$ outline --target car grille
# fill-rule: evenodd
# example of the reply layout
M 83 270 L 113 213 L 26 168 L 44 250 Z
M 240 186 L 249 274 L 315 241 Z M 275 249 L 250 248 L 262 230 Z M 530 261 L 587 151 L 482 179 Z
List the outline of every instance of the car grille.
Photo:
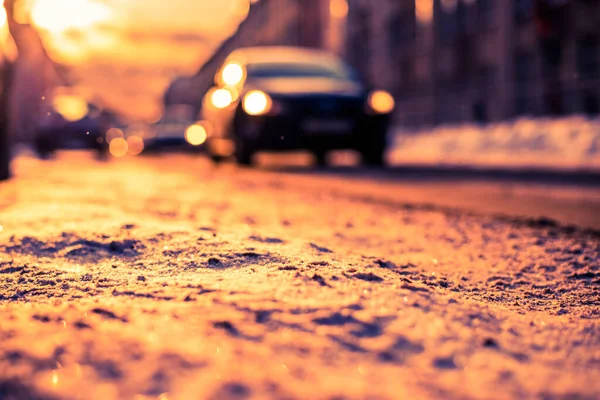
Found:
M 303 116 L 324 117 L 353 117 L 363 112 L 363 104 L 362 99 L 342 97 L 312 97 L 310 98 L 305 98 L 285 99 L 284 102 L 287 113 L 300 114 Z

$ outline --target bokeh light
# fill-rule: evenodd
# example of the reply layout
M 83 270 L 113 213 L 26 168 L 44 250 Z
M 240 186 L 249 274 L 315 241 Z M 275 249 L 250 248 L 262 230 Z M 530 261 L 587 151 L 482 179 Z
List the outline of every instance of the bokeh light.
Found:
M 330 13 L 332 17 L 341 19 L 344 18 L 348 15 L 349 9 L 348 1 L 346 0 L 330 0 Z
M 137 136 L 131 136 L 127 138 L 128 152 L 129 155 L 136 156 L 142 153 L 144 149 L 144 141 L 142 137 L 135 135 Z
M 250 115 L 261 115 L 266 113 L 271 109 L 272 101 L 269 96 L 265 93 L 258 90 L 254 90 L 247 93 L 243 101 L 243 107 L 246 112 Z
M 217 89 L 212 93 L 211 97 L 211 102 L 216 108 L 221 109 L 228 107 L 232 103 L 233 99 L 231 92 L 226 89 Z
M 228 64 L 224 67 L 221 75 L 224 83 L 231 86 L 238 85 L 244 78 L 244 70 L 242 66 L 238 63 L 233 62 Z
M 375 91 L 370 95 L 368 100 L 370 108 L 374 111 L 381 114 L 389 114 L 394 110 L 395 106 L 395 101 L 392 95 L 385 91 L 379 90 Z
M 197 124 L 192 125 L 186 129 L 185 136 L 187 142 L 194 146 L 198 146 L 202 144 L 206 141 L 207 137 L 207 132 L 203 125 L 197 123 Z
M 88 114 L 89 110 L 87 102 L 81 97 L 74 95 L 59 95 L 54 98 L 52 105 L 55 111 L 61 115 L 66 120 L 72 122 L 80 120 Z
M 120 138 L 120 139 L 124 139 L 124 134 L 122 130 L 118 128 L 112 128 L 107 131 L 106 136 L 106 142 L 110 144 L 113 140 Z
M 125 139 L 121 138 L 114 138 L 110 143 L 109 148 L 111 155 L 118 158 L 123 157 L 128 154 L 128 143 Z
M 433 0 L 415 0 L 415 14 L 417 21 L 423 24 L 427 24 L 432 22 L 433 18 L 434 7 Z

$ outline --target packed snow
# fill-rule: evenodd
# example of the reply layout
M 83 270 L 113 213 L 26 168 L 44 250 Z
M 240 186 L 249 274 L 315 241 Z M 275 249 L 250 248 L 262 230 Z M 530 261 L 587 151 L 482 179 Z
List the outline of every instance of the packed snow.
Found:
M 600 237 L 598 232 L 559 225 L 547 219 L 505 218 L 401 202 L 408 190 L 396 192 L 396 202 L 372 192 L 361 196 L 344 191 L 342 177 L 336 185 L 290 174 L 212 167 L 206 160 L 193 156 L 141 157 L 100 164 L 87 156 L 67 155 L 49 163 L 21 156 L 15 163 L 15 179 L 0 186 L 0 399 L 225 399 L 266 398 L 295 399 L 596 399 L 600 397 Z
M 394 164 L 401 163 L 430 164 L 453 164 L 477 166 L 513 168 L 529 167 L 534 168 L 570 169 L 600 169 L 600 118 L 591 119 L 580 116 L 574 116 L 558 119 L 541 119 L 524 118 L 512 121 L 480 126 L 474 124 L 445 126 L 416 130 L 398 128 L 393 131 L 389 161 Z

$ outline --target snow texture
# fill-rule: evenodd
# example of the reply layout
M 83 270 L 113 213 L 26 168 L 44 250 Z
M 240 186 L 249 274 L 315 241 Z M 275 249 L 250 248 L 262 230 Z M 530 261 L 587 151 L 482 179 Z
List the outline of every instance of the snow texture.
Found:
M 525 118 L 513 121 L 481 126 L 471 124 L 459 126 L 440 126 L 432 129 L 410 130 L 398 128 L 392 137 L 392 143 L 389 159 L 390 163 L 441 164 L 453 164 L 517 168 L 523 167 L 565 169 L 587 169 L 596 170 L 600 169 L 600 118 L 590 119 L 578 116 L 559 119 L 533 119 Z
M 297 187 L 294 178 L 226 166 L 217 170 L 192 157 L 142 158 L 102 164 L 83 156 L 71 156 L 66 160 L 45 163 L 25 157 L 16 161 L 16 180 L 0 184 L 0 399 L 226 399 L 263 398 L 300 399 L 595 399 L 600 397 L 600 240 L 598 232 L 564 227 L 544 219 L 511 219 L 457 212 L 429 206 L 403 206 L 368 198 L 351 197 L 320 185 Z

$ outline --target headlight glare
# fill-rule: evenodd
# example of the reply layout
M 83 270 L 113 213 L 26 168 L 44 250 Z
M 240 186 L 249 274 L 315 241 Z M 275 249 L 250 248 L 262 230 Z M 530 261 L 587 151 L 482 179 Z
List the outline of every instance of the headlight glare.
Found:
M 368 102 L 369 108 L 373 111 L 378 114 L 390 114 L 395 108 L 395 101 L 392 95 L 384 90 L 378 90 L 371 93 L 368 98 Z
M 244 110 L 247 114 L 255 116 L 262 115 L 266 114 L 271 111 L 273 104 L 271 97 L 267 94 L 259 90 L 252 90 L 247 93 L 244 97 L 242 104 Z

